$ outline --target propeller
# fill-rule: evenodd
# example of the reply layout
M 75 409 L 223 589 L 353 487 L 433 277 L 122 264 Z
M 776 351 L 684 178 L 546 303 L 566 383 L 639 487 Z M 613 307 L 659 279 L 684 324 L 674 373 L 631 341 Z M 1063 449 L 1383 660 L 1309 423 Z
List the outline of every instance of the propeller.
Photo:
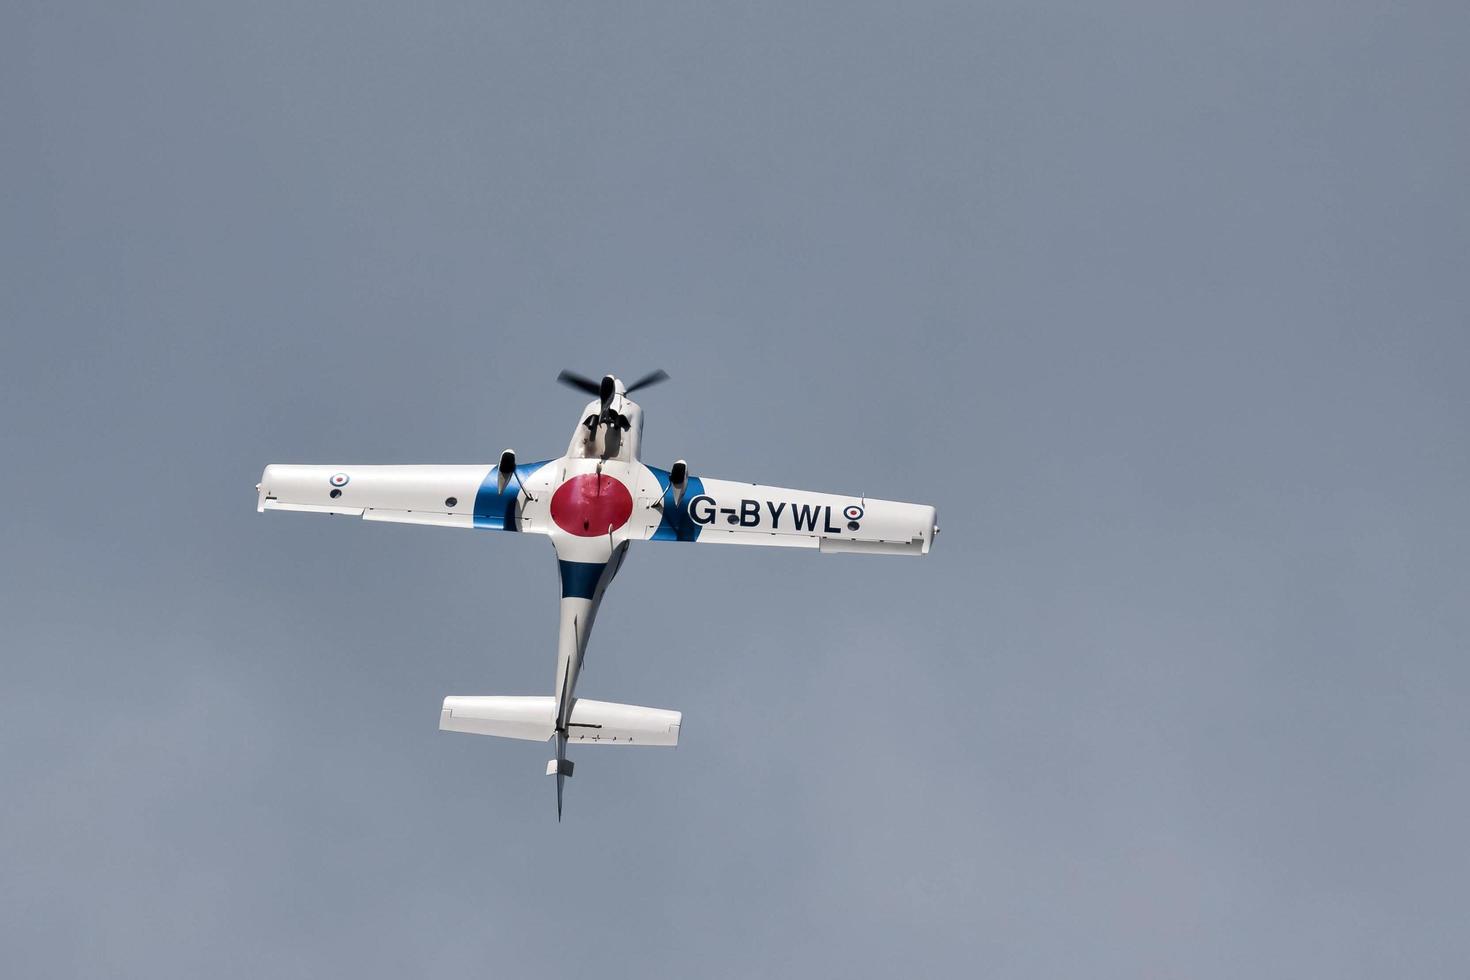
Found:
M 639 379 L 626 387 L 626 392 L 630 394 L 640 389 L 660 383 L 669 379 L 668 373 L 662 369 L 658 369 Z
M 599 383 L 569 370 L 562 370 L 557 377 L 557 381 L 568 386 L 584 392 L 593 396 L 599 396 L 601 391 Z
M 599 398 L 605 403 L 612 397 L 612 376 L 608 375 L 600 382 L 568 370 L 562 370 L 556 378 L 559 382 L 580 391 Z M 628 395 L 640 389 L 668 380 L 669 376 L 666 371 L 660 369 L 652 372 L 626 386 L 625 390 Z

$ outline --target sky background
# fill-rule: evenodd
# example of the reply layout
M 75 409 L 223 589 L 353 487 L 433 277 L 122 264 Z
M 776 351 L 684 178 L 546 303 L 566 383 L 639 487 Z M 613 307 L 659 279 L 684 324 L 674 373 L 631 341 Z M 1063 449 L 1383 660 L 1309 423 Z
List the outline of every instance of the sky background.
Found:
M 1464 977 L 1470 970 L 1470 520 L 1470 59 L 1470 7 L 1462 2 L 1002 3 L 9 3 L 0 14 L 0 883 L 0 954 L 11 977 L 363 977 Z M 551 693 L 558 579 L 546 540 L 255 512 L 254 486 L 266 462 L 480 462 L 561 454 L 583 400 L 552 382 L 561 368 L 633 376 L 662 366 L 675 380 L 645 394 L 647 462 L 687 458 L 695 474 L 937 504 L 944 533 L 923 561 L 660 544 L 635 547 L 597 622 L 581 694 L 684 711 L 678 750 L 581 750 L 560 826 L 542 746 L 437 732 L 444 694 Z

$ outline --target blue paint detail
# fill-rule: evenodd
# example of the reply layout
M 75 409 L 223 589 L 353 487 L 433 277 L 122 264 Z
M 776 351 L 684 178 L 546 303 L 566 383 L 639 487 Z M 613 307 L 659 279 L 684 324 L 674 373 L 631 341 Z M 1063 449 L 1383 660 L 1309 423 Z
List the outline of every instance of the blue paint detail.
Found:
M 589 563 L 558 560 L 562 585 L 562 596 L 589 599 L 593 598 L 598 583 L 607 563 Z
M 704 494 L 702 479 L 692 476 L 688 477 L 684 495 L 678 509 L 673 505 L 674 495 L 669 489 L 670 473 L 649 465 L 649 470 L 655 475 L 663 492 L 663 514 L 659 525 L 650 540 L 697 541 L 703 527 L 690 518 L 688 510 L 692 498 Z
M 477 492 L 474 506 L 473 521 L 475 527 L 513 531 L 518 531 L 517 499 L 521 491 L 521 486 L 550 460 L 517 465 L 515 473 L 519 480 L 514 477 L 509 480 L 503 492 L 498 490 L 499 467 L 492 466 Z

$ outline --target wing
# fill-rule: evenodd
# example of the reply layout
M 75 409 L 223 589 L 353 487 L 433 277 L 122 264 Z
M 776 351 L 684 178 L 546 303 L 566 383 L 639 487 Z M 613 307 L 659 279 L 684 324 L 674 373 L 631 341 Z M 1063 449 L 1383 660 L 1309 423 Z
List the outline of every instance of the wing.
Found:
M 521 487 L 543 463 L 518 465 L 515 476 L 501 488 L 498 468 L 493 465 L 316 465 L 272 464 L 266 467 L 258 488 L 258 511 L 282 510 L 355 516 L 368 520 L 453 527 L 528 530 L 518 518 Z
M 676 507 L 667 472 L 650 467 L 666 490 L 663 499 L 664 517 L 651 539 L 815 548 L 825 552 L 927 554 L 937 531 L 935 507 L 856 496 L 820 493 L 746 483 L 690 477 L 681 500 Z

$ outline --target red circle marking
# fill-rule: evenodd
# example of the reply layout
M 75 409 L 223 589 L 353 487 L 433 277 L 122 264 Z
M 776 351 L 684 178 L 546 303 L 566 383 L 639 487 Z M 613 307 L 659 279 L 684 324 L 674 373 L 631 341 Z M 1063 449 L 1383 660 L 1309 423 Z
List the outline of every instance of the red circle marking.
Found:
M 556 525 L 566 532 L 579 536 L 592 537 L 605 535 L 626 523 L 632 513 L 633 501 L 627 488 L 619 481 L 609 476 L 590 473 L 573 477 L 565 482 L 555 491 L 550 504 L 551 516 Z

